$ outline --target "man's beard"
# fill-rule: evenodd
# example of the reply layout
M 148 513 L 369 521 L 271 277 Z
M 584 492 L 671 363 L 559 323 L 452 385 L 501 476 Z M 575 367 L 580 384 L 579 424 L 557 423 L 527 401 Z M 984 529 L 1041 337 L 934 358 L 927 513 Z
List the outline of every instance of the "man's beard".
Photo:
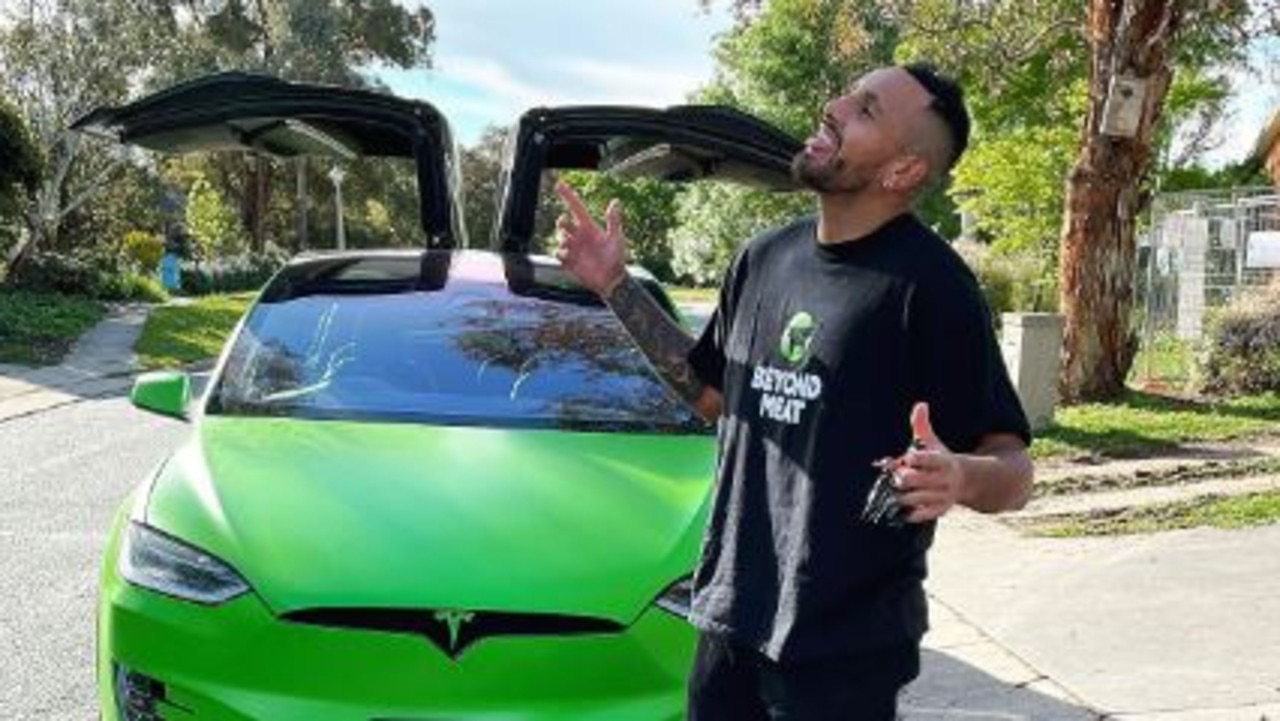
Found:
M 801 150 L 792 158 L 791 169 L 792 178 L 803 186 L 820 194 L 853 193 L 860 192 L 868 186 L 869 180 L 856 174 L 845 172 L 848 166 L 843 159 L 837 156 L 830 162 L 818 162 L 811 160 L 805 150 Z

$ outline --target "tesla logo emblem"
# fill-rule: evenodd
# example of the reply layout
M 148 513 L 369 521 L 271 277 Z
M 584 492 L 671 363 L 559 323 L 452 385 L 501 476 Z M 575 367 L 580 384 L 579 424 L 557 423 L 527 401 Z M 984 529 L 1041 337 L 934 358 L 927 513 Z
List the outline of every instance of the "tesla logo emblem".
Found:
M 445 609 L 434 613 L 434 619 L 445 624 L 449 634 L 449 651 L 455 654 L 458 650 L 458 640 L 462 625 L 471 622 L 474 618 L 474 613 L 455 609 Z

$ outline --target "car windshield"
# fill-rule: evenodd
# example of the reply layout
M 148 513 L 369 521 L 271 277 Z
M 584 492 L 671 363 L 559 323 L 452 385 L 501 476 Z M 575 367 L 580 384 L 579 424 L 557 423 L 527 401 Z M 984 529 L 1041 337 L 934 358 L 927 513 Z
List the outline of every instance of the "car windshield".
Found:
M 442 293 L 417 291 L 386 294 L 307 295 L 274 302 L 260 302 L 244 323 L 208 405 L 209 414 L 423 422 L 504 427 L 537 427 L 583 430 L 682 433 L 709 432 L 706 426 L 658 380 L 612 313 L 603 308 L 513 295 L 484 286 L 473 291 Z

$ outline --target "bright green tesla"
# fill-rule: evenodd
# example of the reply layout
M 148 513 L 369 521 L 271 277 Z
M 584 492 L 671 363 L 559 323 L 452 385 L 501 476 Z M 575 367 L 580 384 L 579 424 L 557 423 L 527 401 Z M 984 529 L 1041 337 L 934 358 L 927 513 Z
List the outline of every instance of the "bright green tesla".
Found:
M 317 254 L 296 258 L 271 281 L 238 328 L 201 398 L 191 402 L 185 374 L 145 375 L 133 389 L 136 406 L 189 420 L 189 437 L 125 502 L 110 533 L 100 585 L 97 658 L 102 719 L 113 721 L 172 719 L 219 721 L 672 720 L 681 718 L 694 634 L 685 617 L 713 476 L 713 433 L 660 384 L 612 314 L 549 259 L 528 253 L 537 184 L 545 169 L 615 167 L 687 178 L 695 167 L 757 168 L 757 177 L 784 177 L 787 148 L 769 153 L 742 135 L 753 127 L 730 115 L 599 109 L 534 112 L 523 120 L 509 170 L 496 251 L 461 250 L 448 133 L 426 104 L 240 76 L 222 76 L 85 118 L 80 127 L 163 151 L 242 146 L 275 154 L 400 155 L 416 162 L 425 248 Z M 730 131 L 694 133 L 701 122 L 720 127 L 729 118 Z M 645 275 L 646 284 L 669 309 L 661 289 Z

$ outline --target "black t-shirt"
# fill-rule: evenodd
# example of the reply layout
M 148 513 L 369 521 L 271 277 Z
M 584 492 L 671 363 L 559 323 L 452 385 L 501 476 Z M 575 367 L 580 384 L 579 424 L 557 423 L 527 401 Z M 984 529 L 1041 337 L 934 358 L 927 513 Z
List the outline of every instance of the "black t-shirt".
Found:
M 689 358 L 701 381 L 723 392 L 717 482 L 712 513 L 694 586 L 693 623 L 702 629 L 722 633 L 777 660 L 796 661 L 860 653 L 891 645 L 917 642 L 927 628 L 925 553 L 933 540 L 933 523 L 895 528 L 863 522 L 858 518 L 877 473 L 873 461 L 905 452 L 911 440 L 909 413 L 915 401 L 928 401 L 935 432 L 953 452 L 970 452 L 987 433 L 1009 432 L 1030 440 L 1029 428 L 998 351 L 988 312 L 973 274 L 942 239 L 906 213 L 861 240 L 830 245 L 817 243 L 815 218 L 807 218 L 754 239 L 734 260 L 721 291 L 719 305 Z

